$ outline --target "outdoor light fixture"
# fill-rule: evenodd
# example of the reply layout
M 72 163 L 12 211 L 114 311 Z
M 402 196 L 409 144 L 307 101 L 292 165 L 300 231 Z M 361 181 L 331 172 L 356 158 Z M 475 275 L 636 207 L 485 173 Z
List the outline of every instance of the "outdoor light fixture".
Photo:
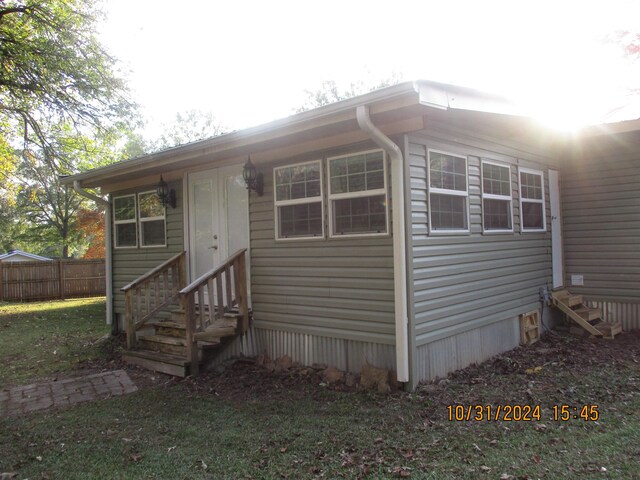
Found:
M 253 165 L 249 156 L 247 161 L 243 169 L 243 178 L 246 184 L 249 194 L 252 190 L 256 192 L 258 196 L 262 196 L 264 189 L 264 181 L 263 174 L 257 171 L 256 167 Z
M 163 179 L 161 174 L 160 181 L 156 188 L 157 195 L 163 207 L 170 206 L 173 208 L 176 208 L 176 198 L 175 189 L 170 189 L 167 183 Z

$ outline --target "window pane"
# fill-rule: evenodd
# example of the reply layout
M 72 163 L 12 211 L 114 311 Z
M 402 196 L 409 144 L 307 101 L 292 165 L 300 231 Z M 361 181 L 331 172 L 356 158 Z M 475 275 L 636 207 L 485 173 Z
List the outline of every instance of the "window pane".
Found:
M 432 229 L 437 230 L 467 230 L 467 210 L 466 206 L 467 198 L 462 196 L 439 194 L 431 194 L 431 213 Z
M 141 246 L 165 245 L 165 220 L 157 220 L 151 221 L 141 222 Z
M 276 201 L 299 199 L 320 196 L 320 162 L 275 169 L 276 196 Z
M 117 247 L 133 247 L 137 246 L 136 237 L 136 223 L 128 223 L 124 224 L 115 224 L 115 237 Z
M 284 238 L 297 237 L 322 236 L 322 207 L 321 202 L 315 202 L 313 203 L 278 207 L 279 227 L 279 237 Z
M 484 199 L 483 202 L 483 214 L 484 230 L 511 230 L 511 202 L 506 200 Z
M 535 199 L 542 200 L 542 179 L 541 175 L 537 174 L 524 172 L 520 172 L 520 177 L 522 198 Z
M 333 215 L 333 229 L 334 233 L 340 235 L 356 233 L 386 233 L 386 208 L 384 195 L 375 195 L 377 196 L 355 198 L 336 200 L 332 201 Z
M 367 172 L 366 180 L 368 181 L 366 186 L 367 190 L 381 189 L 384 188 L 384 173 L 381 169 L 380 171 Z
M 330 186 L 331 190 L 331 193 L 344 193 L 348 192 L 348 176 L 340 176 L 338 177 L 332 177 Z
M 430 187 L 461 191 L 467 191 L 466 158 L 435 152 L 429 152 L 430 166 Z
M 141 218 L 156 217 L 164 216 L 164 208 L 160 202 L 159 198 L 156 193 L 145 193 L 139 195 L 139 209 Z
M 483 186 L 483 193 L 506 196 L 511 196 L 510 168 L 506 166 L 501 166 L 485 163 L 482 164 Z
M 133 196 L 114 198 L 114 217 L 116 221 L 125 220 L 135 220 L 136 216 L 135 211 L 135 197 Z
M 330 193 L 332 194 L 357 192 L 380 189 L 384 189 L 384 154 L 380 151 L 366 153 L 332 160 L 330 160 Z
M 276 188 L 276 199 L 277 201 L 282 200 L 289 200 L 290 198 L 290 185 L 288 184 L 286 185 L 278 185 Z
M 540 203 L 527 202 L 523 201 L 522 204 L 522 225 L 523 229 L 543 229 L 543 205 Z

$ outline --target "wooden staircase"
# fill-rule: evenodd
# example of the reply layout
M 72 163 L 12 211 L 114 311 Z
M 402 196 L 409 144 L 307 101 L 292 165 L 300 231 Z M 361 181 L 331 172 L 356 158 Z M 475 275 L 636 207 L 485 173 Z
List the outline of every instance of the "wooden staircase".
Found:
M 135 348 L 124 352 L 122 358 L 129 363 L 137 365 L 152 370 L 180 377 L 191 375 L 191 362 L 187 357 L 187 337 L 186 312 L 179 307 L 175 307 L 171 310 L 171 318 L 147 322 L 147 328 L 137 332 L 137 343 Z M 225 313 L 222 320 L 215 321 L 204 330 L 195 334 L 199 367 L 201 368 L 219 352 L 226 342 L 240 333 L 239 329 L 241 316 L 237 310 Z M 200 312 L 196 306 L 196 313 Z
M 185 253 L 175 256 L 120 290 L 125 291 L 126 311 L 127 350 L 123 354 L 123 360 L 155 371 L 181 377 L 197 374 L 201 368 L 235 336 L 244 334 L 249 328 L 250 312 L 248 308 L 245 249 L 233 254 L 221 265 L 206 273 L 188 286 L 184 286 Z M 215 305 L 209 306 L 210 300 L 215 301 Z
M 560 310 L 569 318 L 592 335 L 609 339 L 612 339 L 623 330 L 620 322 L 615 323 L 604 321 L 601 308 L 593 308 L 585 306 L 583 300 L 583 296 L 571 294 L 567 289 L 559 289 L 551 292 L 552 305 Z

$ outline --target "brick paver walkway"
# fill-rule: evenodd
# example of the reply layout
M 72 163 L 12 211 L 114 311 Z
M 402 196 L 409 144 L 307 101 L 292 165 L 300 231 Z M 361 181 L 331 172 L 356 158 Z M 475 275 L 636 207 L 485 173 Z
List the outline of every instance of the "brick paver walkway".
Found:
M 135 392 L 137 388 L 124 370 L 118 370 L 98 374 L 52 382 L 26 385 L 0 391 L 0 415 L 17 415 L 47 408 L 66 406 Z

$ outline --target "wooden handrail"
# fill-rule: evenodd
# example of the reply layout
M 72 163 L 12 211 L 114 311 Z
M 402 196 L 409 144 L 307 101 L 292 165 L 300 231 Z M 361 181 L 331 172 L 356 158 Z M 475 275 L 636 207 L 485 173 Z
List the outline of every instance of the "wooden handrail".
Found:
M 209 278 L 215 276 L 225 270 L 229 264 L 233 263 L 234 261 L 245 253 L 247 249 L 244 248 L 237 251 L 227 258 L 224 263 L 219 266 L 213 268 L 199 277 L 190 284 L 184 288 L 179 292 L 181 296 L 187 295 L 192 293 L 196 291 L 200 286 L 207 282 Z
M 171 264 L 179 260 L 181 256 L 187 254 L 184 251 L 167 260 L 153 269 L 139 277 L 132 282 L 126 285 L 120 289 L 122 292 L 126 292 L 142 283 L 149 278 L 168 267 Z
M 127 345 L 129 349 L 133 349 L 137 343 L 136 331 L 143 327 L 147 321 L 159 312 L 167 307 L 180 297 L 179 291 L 186 283 L 186 252 L 183 251 L 164 262 L 138 278 L 121 289 L 125 296 L 125 327 L 127 335 Z
M 182 308 L 185 313 L 185 334 L 187 353 L 187 359 L 190 363 L 191 375 L 198 375 L 198 335 L 217 322 L 222 322 L 226 313 L 236 306 L 241 323 L 235 325 L 236 333 L 243 334 L 248 330 L 248 306 L 246 266 L 246 247 L 232 254 L 220 265 L 210 270 L 179 292 Z M 208 302 L 208 308 L 205 307 Z

